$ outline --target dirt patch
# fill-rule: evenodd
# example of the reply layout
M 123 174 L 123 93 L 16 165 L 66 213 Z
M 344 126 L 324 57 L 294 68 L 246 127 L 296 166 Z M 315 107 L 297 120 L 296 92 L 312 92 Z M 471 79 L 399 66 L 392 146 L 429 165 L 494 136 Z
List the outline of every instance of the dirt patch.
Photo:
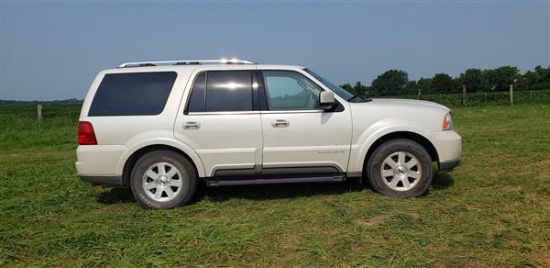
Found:
M 544 193 L 530 193 L 526 195 L 528 199 L 529 200 L 535 204 L 541 205 L 542 206 L 546 206 L 546 207 L 550 206 L 550 198 Z
M 532 261 L 539 267 L 550 267 L 550 251 L 536 251 L 531 254 Z
M 367 226 L 369 227 L 378 225 L 386 221 L 391 215 L 379 215 L 371 218 L 365 219 L 357 219 L 353 221 L 358 225 L 363 226 Z
M 519 171 L 515 173 L 517 177 L 530 178 L 534 178 L 538 180 L 550 180 L 550 173 L 546 171 L 550 165 L 550 159 L 545 160 L 541 161 L 538 162 L 523 166 L 521 171 Z
M 435 242 L 431 242 L 427 247 L 431 252 L 437 252 L 435 251 L 444 252 L 451 252 L 452 249 L 446 244 L 439 241 L 433 241 Z
M 474 268 L 496 267 L 499 267 L 497 266 L 491 266 L 479 261 L 475 261 L 475 260 L 464 263 L 459 264 L 453 263 L 447 260 L 441 260 L 443 261 L 438 261 L 434 263 L 433 262 L 433 267 L 440 268 L 455 267 Z
M 541 161 L 534 164 L 534 166 L 538 168 L 540 171 L 536 177 L 537 179 L 542 180 L 546 180 L 550 179 L 550 174 L 547 170 L 550 165 L 550 159 L 546 159 L 548 160 Z

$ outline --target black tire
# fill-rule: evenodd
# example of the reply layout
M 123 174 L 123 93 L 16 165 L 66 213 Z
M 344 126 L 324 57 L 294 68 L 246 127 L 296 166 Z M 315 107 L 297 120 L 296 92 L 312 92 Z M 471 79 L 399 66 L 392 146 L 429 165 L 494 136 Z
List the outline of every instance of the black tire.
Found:
M 193 165 L 184 157 L 176 152 L 164 150 L 148 152 L 140 158 L 136 163 L 132 171 L 130 184 L 132 192 L 137 201 L 145 208 L 162 209 L 169 209 L 185 205 L 191 200 L 195 193 L 197 186 L 197 175 Z
M 370 185 L 377 192 L 387 196 L 403 198 L 417 197 L 426 194 L 433 178 L 433 169 L 432 160 L 428 152 L 420 145 L 413 141 L 405 139 L 395 139 L 387 142 L 378 147 L 373 153 L 369 159 L 365 168 Z

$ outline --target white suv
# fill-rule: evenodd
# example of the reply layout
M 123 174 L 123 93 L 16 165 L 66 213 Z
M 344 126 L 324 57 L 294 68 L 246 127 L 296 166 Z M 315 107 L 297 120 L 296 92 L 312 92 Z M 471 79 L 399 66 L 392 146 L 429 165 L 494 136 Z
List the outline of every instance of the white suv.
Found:
M 186 204 L 193 197 L 199 180 L 204 180 L 208 186 L 305 182 L 344 181 L 348 178 L 366 178 L 374 190 L 385 195 L 400 197 L 415 197 L 427 192 L 435 171 L 449 171 L 459 164 L 461 157 L 461 137 L 453 130 L 450 109 L 435 103 L 407 100 L 364 99 L 353 95 L 304 67 L 280 65 L 267 65 L 238 60 L 177 61 L 124 63 L 117 68 L 100 72 L 89 89 L 82 108 L 78 130 L 77 169 L 81 180 L 95 184 L 129 186 L 138 202 L 146 208 L 171 208 Z

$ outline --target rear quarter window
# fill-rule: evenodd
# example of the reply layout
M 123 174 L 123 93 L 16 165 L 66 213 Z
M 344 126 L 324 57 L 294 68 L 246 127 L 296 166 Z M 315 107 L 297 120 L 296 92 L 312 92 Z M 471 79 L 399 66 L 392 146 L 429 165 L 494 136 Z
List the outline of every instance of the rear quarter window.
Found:
M 140 73 L 129 73 L 107 74 L 103 79 L 98 88 L 94 97 L 89 111 L 88 116 L 117 116 L 158 115 L 163 111 L 177 76 L 176 72 L 142 72 Z

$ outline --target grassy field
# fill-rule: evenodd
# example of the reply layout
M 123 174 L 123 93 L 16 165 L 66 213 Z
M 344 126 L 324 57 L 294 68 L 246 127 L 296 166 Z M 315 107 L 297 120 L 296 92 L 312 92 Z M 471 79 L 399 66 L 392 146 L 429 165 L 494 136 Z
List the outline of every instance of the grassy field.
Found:
M 139 267 L 170 266 L 216 266 L 255 267 L 278 266 L 335 267 L 352 266 L 387 267 L 500 267 L 523 266 L 550 267 L 550 104 L 508 106 L 485 106 L 454 109 L 456 130 L 464 137 L 464 158 L 462 164 L 450 174 L 437 176 L 430 193 L 422 198 L 401 200 L 383 197 L 356 183 L 233 187 L 229 188 L 202 188 L 196 201 L 189 206 L 173 210 L 144 210 L 137 205 L 129 191 L 123 189 L 94 187 L 79 181 L 74 167 L 76 142 L 75 134 L 78 106 L 45 106 L 45 122 L 35 122 L 35 106 L 0 105 L 0 266 L 134 266 Z

